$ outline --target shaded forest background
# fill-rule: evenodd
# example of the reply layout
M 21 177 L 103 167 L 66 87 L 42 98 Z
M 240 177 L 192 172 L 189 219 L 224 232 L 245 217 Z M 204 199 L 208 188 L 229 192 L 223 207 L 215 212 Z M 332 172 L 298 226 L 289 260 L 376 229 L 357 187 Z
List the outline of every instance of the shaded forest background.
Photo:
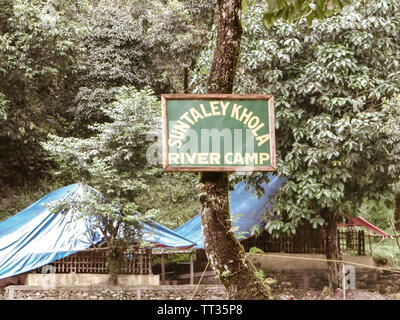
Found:
M 30 1 L 4 0 L 0 7 L 0 109 L 2 113 L 0 132 L 0 220 L 14 214 L 45 194 L 59 187 L 84 180 L 83 175 L 72 168 L 59 174 L 57 160 L 51 159 L 40 143 L 47 140 L 49 134 L 65 137 L 87 138 L 94 134 L 87 126 L 106 122 L 111 119 L 101 109 L 115 102 L 120 89 L 125 86 L 149 90 L 157 98 L 162 93 L 189 92 L 189 74 L 214 22 L 214 2 L 204 1 L 52 1 L 49 7 L 45 1 Z M 153 175 L 138 200 L 140 212 L 156 207 L 161 209 L 159 217 L 164 223 L 173 227 L 179 225 L 198 212 L 199 208 L 196 189 L 197 180 L 193 174 L 165 175 L 158 169 Z
M 164 174 L 157 161 L 148 163 L 145 152 L 156 145 L 159 134 L 157 120 L 160 115 L 159 98 L 161 93 L 204 92 L 204 84 L 207 77 L 215 39 L 216 1 L 204 0 L 159 1 L 155 0 L 77 1 L 3 0 L 0 7 L 0 220 L 15 214 L 52 190 L 73 183 L 83 181 L 95 187 L 102 186 L 105 193 L 115 198 L 126 198 L 138 212 L 152 212 L 156 220 L 169 227 L 176 227 L 199 212 L 198 181 L 196 174 Z M 262 23 L 265 1 L 255 1 L 254 7 L 244 12 L 242 52 L 235 91 L 239 93 L 273 93 L 286 99 L 277 100 L 277 121 L 288 124 L 290 131 L 278 126 L 278 145 L 282 146 L 281 162 L 297 152 L 292 146 L 300 142 L 307 130 L 303 115 L 314 116 L 323 111 L 333 115 L 354 116 L 364 110 L 380 109 L 384 100 L 391 98 L 400 91 L 400 82 L 397 70 L 400 57 L 400 28 L 398 8 L 393 1 L 370 1 L 364 8 L 358 0 L 355 7 L 373 20 L 365 22 L 365 33 L 349 35 L 343 20 L 346 15 L 310 26 L 296 26 L 281 22 L 268 31 Z M 350 195 L 359 198 L 358 209 L 363 216 L 383 229 L 391 232 L 390 219 L 395 217 L 395 188 L 380 187 L 385 183 L 380 181 L 370 193 Z M 384 166 L 381 176 L 377 168 L 369 168 L 372 177 L 385 176 L 391 170 Z M 315 139 L 320 139 L 317 130 L 326 119 L 315 117 Z M 341 166 L 339 156 L 334 153 L 323 156 L 330 160 L 337 158 L 337 167 Z M 321 217 L 310 217 L 315 226 L 323 224 Z M 318 67 L 310 63 L 317 52 L 320 58 Z M 251 176 L 248 181 L 262 181 L 266 176 Z M 312 79 L 318 72 L 331 80 Z M 356 140 L 352 153 L 360 152 Z M 377 189 L 383 192 L 371 196 Z M 343 83 L 349 78 L 353 79 L 351 83 Z M 312 108 L 304 107 L 308 102 Z M 299 108 L 291 108 L 297 103 Z

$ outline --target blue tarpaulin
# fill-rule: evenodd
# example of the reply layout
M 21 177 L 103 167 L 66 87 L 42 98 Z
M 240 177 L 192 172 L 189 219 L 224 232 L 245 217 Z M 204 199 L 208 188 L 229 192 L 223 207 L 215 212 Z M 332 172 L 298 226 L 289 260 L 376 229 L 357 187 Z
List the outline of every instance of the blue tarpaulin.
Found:
M 82 184 L 74 184 L 52 192 L 17 214 L 0 223 L 0 279 L 26 272 L 40 267 L 80 251 L 85 250 L 103 240 L 100 232 L 92 227 L 88 219 L 84 218 L 79 218 L 71 212 L 63 213 L 51 213 L 44 204 L 62 199 L 66 197 L 78 197 L 84 192 Z M 191 247 L 195 244 L 155 222 L 150 225 L 143 223 L 143 240 L 155 243 L 160 246 L 185 248 Z
M 151 224 L 142 223 L 142 231 L 141 240 L 153 243 L 157 247 L 161 247 L 186 248 L 192 247 L 197 244 L 191 240 L 185 238 L 171 230 L 153 221 Z
M 66 197 L 80 197 L 84 191 L 83 184 L 74 184 L 52 192 L 17 214 L 0 223 L 0 279 L 30 271 L 80 251 L 86 250 L 92 246 L 103 241 L 100 231 L 93 227 L 88 218 L 79 217 L 70 211 L 65 213 L 51 213 L 44 204 L 62 199 Z M 252 227 L 263 223 L 262 217 L 271 197 L 279 190 L 285 180 L 269 174 L 270 181 L 262 185 L 265 190 L 264 196 L 259 198 L 254 195 L 251 188 L 246 190 L 246 182 L 240 182 L 229 194 L 232 222 L 237 238 L 249 237 Z M 143 235 L 141 240 L 150 242 L 160 247 L 187 248 L 191 247 L 204 248 L 202 235 L 200 215 L 198 215 L 173 231 L 155 222 L 148 224 L 142 223 L 143 229 Z
M 265 191 L 264 195 L 260 198 L 253 194 L 252 186 L 246 190 L 247 183 L 243 182 L 238 183 L 229 194 L 230 205 L 232 225 L 234 231 L 237 239 L 240 240 L 250 237 L 252 229 L 255 225 L 263 226 L 263 217 L 266 211 L 266 207 L 270 207 L 271 205 L 270 201 L 272 196 L 276 194 L 287 179 L 277 177 L 273 174 L 269 174 L 269 182 L 261 185 Z M 189 221 L 175 229 L 174 230 L 176 233 L 196 243 L 196 248 L 204 248 L 204 243 L 201 228 L 201 219 L 199 214 Z
M 72 214 L 52 214 L 43 204 L 49 202 L 59 200 L 67 196 L 72 198 L 81 192 L 81 185 L 75 184 L 52 192 L 17 214 L 6 220 L 0 223 L 0 278 L 4 278 L 26 272 L 67 256 L 74 253 L 88 248 L 101 240 L 99 233 L 91 229 L 86 219 L 78 219 Z

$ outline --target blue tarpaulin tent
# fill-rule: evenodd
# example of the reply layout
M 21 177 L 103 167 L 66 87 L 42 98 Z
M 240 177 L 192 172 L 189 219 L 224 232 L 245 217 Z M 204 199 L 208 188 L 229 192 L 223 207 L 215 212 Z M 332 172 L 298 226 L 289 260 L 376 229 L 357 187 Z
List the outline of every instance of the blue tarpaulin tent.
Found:
M 30 271 L 80 251 L 85 250 L 103 241 L 100 231 L 93 227 L 88 218 L 78 217 L 71 212 L 63 213 L 51 213 L 44 204 L 62 199 L 66 197 L 80 197 L 84 191 L 83 184 L 74 184 L 52 192 L 17 214 L 0 223 L 0 279 Z M 262 225 L 262 217 L 271 197 L 279 190 L 285 180 L 270 174 L 270 181 L 262 185 L 265 190 L 265 195 L 259 199 L 252 193 L 252 189 L 246 190 L 246 182 L 240 182 L 229 195 L 232 221 L 235 232 L 238 238 L 243 237 L 249 237 L 251 229 L 254 225 Z M 204 248 L 201 227 L 200 215 L 198 215 L 173 231 L 155 222 L 148 224 L 143 223 L 142 240 L 150 242 L 160 247 L 187 248 L 191 247 Z
M 59 200 L 65 197 L 79 197 L 83 191 L 83 186 L 79 184 L 74 184 L 52 192 L 17 214 L 0 223 L 0 279 L 26 272 L 40 267 L 80 251 L 86 250 L 93 245 L 102 241 L 101 233 L 92 227 L 89 220 L 85 218 L 79 218 L 71 212 L 53 214 L 43 205 L 49 202 Z M 195 244 L 155 222 L 150 225 L 143 223 L 143 240 L 162 246 L 184 248 L 191 247 Z
M 265 213 L 265 208 L 271 205 L 270 201 L 271 197 L 277 193 L 286 180 L 278 177 L 272 174 L 269 174 L 269 182 L 261 184 L 265 191 L 264 195 L 260 198 L 254 195 L 251 187 L 246 190 L 247 183 L 243 182 L 238 183 L 229 194 L 232 225 L 236 237 L 240 240 L 251 236 L 251 229 L 256 225 L 263 226 L 263 217 Z M 204 245 L 201 228 L 201 219 L 199 214 L 189 221 L 175 229 L 174 230 L 176 233 L 196 243 L 196 248 L 204 248 Z

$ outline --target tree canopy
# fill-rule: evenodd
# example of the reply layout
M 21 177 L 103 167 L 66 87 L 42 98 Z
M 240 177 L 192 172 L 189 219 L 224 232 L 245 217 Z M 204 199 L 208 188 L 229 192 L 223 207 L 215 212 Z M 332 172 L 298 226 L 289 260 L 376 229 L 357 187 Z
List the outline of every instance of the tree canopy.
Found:
M 338 14 L 323 20 L 314 20 L 310 26 L 303 22 L 293 23 L 278 20 L 268 31 L 261 25 L 266 6 L 262 3 L 256 4 L 244 14 L 243 22 L 244 32 L 239 68 L 235 86 L 235 93 L 273 93 L 275 97 L 278 164 L 278 175 L 290 177 L 275 202 L 272 218 L 268 224 L 268 231 L 280 230 L 294 232 L 297 225 L 307 220 L 316 227 L 325 221 L 319 214 L 322 208 L 328 208 L 339 217 L 348 214 L 356 214 L 363 198 L 375 198 L 388 188 L 390 181 L 386 164 L 387 160 L 388 140 L 382 128 L 387 116 L 382 109 L 383 97 L 390 97 L 399 92 L 400 79 L 398 69 L 400 54 L 399 27 L 399 6 L 397 1 L 356 1 Z M 197 84 L 196 92 L 204 92 L 205 88 L 202 84 L 209 64 L 210 45 L 199 58 L 194 78 Z M 264 175 L 254 174 L 249 181 L 259 182 L 265 179 Z M 284 220 L 278 220 L 273 217 L 278 214 Z
M 309 26 L 312 24 L 313 20 L 318 19 L 324 19 L 337 13 L 347 4 L 351 3 L 351 0 L 296 0 L 292 1 L 284 0 L 267 0 L 267 9 L 263 14 L 263 21 L 266 27 L 271 27 L 279 18 L 287 21 L 290 23 L 296 22 L 304 18 Z M 253 2 L 250 0 L 244 0 L 245 6 Z
M 289 179 L 274 200 L 273 209 L 266 214 L 266 229 L 273 234 L 294 233 L 299 225 L 309 223 L 315 227 L 334 225 L 345 217 L 369 210 L 384 211 L 380 217 L 370 216 L 371 220 L 381 224 L 392 214 L 393 202 L 400 226 L 400 127 L 400 71 L 400 4 L 395 0 L 239 0 L 231 1 L 201 0 L 121 0 L 43 1 L 3 0 L 0 11 L 0 219 L 25 207 L 52 188 L 80 181 L 98 190 L 101 194 L 91 192 L 79 203 L 65 203 L 61 205 L 86 207 L 87 213 L 99 216 L 111 248 L 120 243 L 119 231 L 128 226 L 139 232 L 139 221 L 151 218 L 170 227 L 178 226 L 201 211 L 208 220 L 209 236 L 221 236 L 212 244 L 217 247 L 229 235 L 237 254 L 234 268 L 244 266 L 244 258 L 230 230 L 227 175 L 207 174 L 200 175 L 200 185 L 195 174 L 165 174 L 160 167 L 160 93 L 214 93 L 273 94 L 275 98 L 277 174 Z M 259 196 L 263 191 L 259 184 L 268 179 L 267 174 L 253 173 L 249 175 L 231 175 L 232 181 L 246 179 Z M 224 266 L 233 264 L 232 256 L 226 255 L 218 270 L 231 280 Z M 222 218 L 224 230 L 213 223 L 213 212 Z M 251 270 L 249 278 L 260 283 Z
M 78 36 L 76 28 L 76 24 L 79 19 L 78 8 L 72 1 L 55 1 L 54 5 L 57 9 L 56 28 L 51 28 L 44 22 L 45 8 L 40 1 L 31 1 L 7 0 L 2 2 L 0 10 L 0 115 L 0 181 L 4 184 L 22 184 L 25 179 L 39 179 L 42 173 L 49 168 L 49 163 L 44 160 L 44 154 L 39 144 L 49 132 L 56 132 L 65 125 L 67 107 L 73 94 L 74 83 L 80 62 L 78 58 L 82 48 L 76 40 Z

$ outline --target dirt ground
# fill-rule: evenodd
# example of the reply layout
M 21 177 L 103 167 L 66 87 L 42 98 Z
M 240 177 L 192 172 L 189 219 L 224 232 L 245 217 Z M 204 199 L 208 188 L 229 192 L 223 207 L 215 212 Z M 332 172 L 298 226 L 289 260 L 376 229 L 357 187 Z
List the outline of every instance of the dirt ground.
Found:
M 330 295 L 324 291 L 310 290 L 306 292 L 295 292 L 291 293 L 289 292 L 275 296 L 274 295 L 274 299 L 281 300 L 396 300 L 400 300 L 400 292 L 398 293 L 382 294 L 378 292 L 374 292 L 363 290 L 355 290 L 357 289 L 350 290 L 346 290 L 346 295 L 345 299 L 344 298 L 342 289 L 337 289 L 334 295 Z

